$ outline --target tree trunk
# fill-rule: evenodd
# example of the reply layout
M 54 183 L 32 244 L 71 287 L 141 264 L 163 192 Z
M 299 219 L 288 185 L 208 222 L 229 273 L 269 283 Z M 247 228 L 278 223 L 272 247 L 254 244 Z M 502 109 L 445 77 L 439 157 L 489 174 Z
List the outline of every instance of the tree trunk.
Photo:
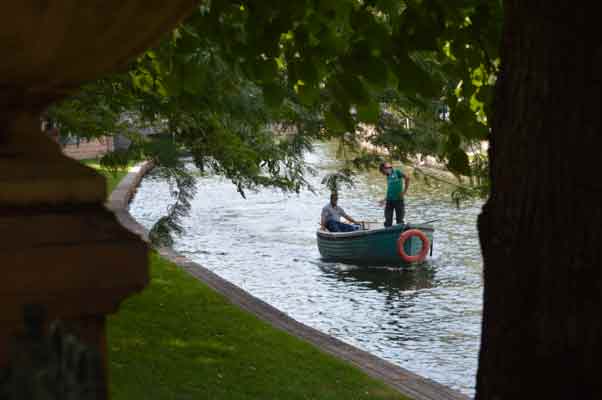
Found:
M 492 126 L 490 153 L 492 190 L 478 222 L 484 262 L 485 285 L 482 339 L 477 380 L 477 399 L 602 399 L 602 379 L 596 368 L 602 361 L 602 190 L 599 164 L 602 159 L 602 74 L 601 21 L 593 2 L 504 0 L 505 16 L 502 50 L 502 68 L 496 91 L 495 116 Z

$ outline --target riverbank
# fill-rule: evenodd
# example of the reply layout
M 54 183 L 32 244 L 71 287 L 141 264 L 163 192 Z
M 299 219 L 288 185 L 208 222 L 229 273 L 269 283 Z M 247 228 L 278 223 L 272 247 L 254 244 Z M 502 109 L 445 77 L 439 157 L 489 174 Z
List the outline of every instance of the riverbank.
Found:
M 324 353 L 308 343 L 275 328 L 236 306 L 177 266 L 153 252 L 151 256 L 151 283 L 145 291 L 122 304 L 119 313 L 109 318 L 108 329 L 109 366 L 112 399 L 182 399 L 186 398 L 231 399 L 265 398 L 270 399 L 408 399 L 389 386 L 368 376 L 353 366 Z M 118 175 L 109 175 L 108 192 L 113 191 L 118 181 L 127 176 L 122 170 Z
M 210 398 L 245 398 L 228 396 L 230 390 L 239 391 L 241 386 L 253 389 L 255 380 L 267 380 L 272 390 L 289 379 L 299 379 L 303 384 L 294 393 L 285 392 L 284 398 L 374 398 L 378 399 L 403 398 L 399 393 L 405 394 L 414 399 L 465 399 L 465 396 L 434 382 L 428 380 L 295 321 L 286 315 L 195 263 L 168 249 L 162 249 L 161 255 L 176 263 L 169 263 L 155 255 L 152 259 L 153 283 L 140 297 L 148 296 L 154 289 L 156 297 L 159 289 L 154 288 L 156 279 L 163 283 L 171 281 L 160 275 L 170 266 L 179 273 L 188 272 L 183 275 L 189 281 L 193 275 L 201 280 L 201 286 L 214 295 L 225 297 L 219 308 L 228 305 L 243 315 L 265 325 L 266 332 L 260 336 L 285 335 L 276 340 L 271 340 L 250 360 L 257 360 L 260 366 L 266 364 L 261 358 L 264 352 L 277 351 L 283 364 L 278 369 L 282 379 L 268 368 L 245 385 L 237 378 L 229 382 L 223 381 L 225 391 Z M 114 192 L 109 205 L 128 228 L 144 235 L 144 229 L 129 215 L 124 198 L 130 195 L 145 171 L 140 171 L 129 174 Z M 177 311 L 169 307 L 164 311 L 162 307 L 155 307 L 149 304 L 134 312 L 125 321 L 134 321 L 134 326 L 125 328 L 122 336 L 130 340 L 127 332 L 135 332 L 148 320 L 152 323 L 141 330 L 142 334 L 171 324 L 153 320 L 157 309 L 161 309 L 162 315 L 182 314 L 182 298 L 174 303 L 179 307 Z M 143 337 L 133 340 L 142 348 L 141 353 L 146 354 L 146 362 L 152 361 L 148 357 L 149 351 L 169 344 L 158 342 Z M 193 319 L 206 319 L 206 309 L 199 309 L 186 313 L 188 318 L 181 322 L 184 326 Z M 187 345 L 187 338 L 172 335 L 177 344 L 164 354 L 169 354 L 179 347 L 189 350 L 195 346 Z M 324 387 L 301 389 L 308 384 L 303 372 L 299 375 L 299 369 L 311 372 L 309 378 Z M 244 332 L 237 332 L 232 343 L 240 345 L 250 336 Z M 252 397 L 283 398 L 275 391 Z M 172 330 L 179 331 L 178 323 L 158 337 L 169 338 Z M 144 369 L 146 363 L 143 362 L 123 368 L 138 370 Z M 238 365 L 244 358 L 236 351 L 231 361 Z M 204 372 L 195 362 L 187 366 L 194 371 Z M 184 350 L 182 362 L 192 361 L 188 353 Z M 142 382 L 139 388 L 144 388 L 151 384 L 144 379 L 135 379 Z M 165 363 L 165 369 L 174 368 L 173 363 Z M 204 327 L 220 326 L 214 321 Z M 177 286 L 171 288 L 176 296 L 179 291 Z M 257 316 L 268 323 L 260 321 L 245 311 Z M 123 306 L 119 317 L 128 311 Z M 123 348 L 118 347 L 117 355 L 123 353 Z M 340 375 L 332 376 L 333 367 Z M 231 321 L 225 336 L 230 335 Z M 150 313 L 146 319 L 138 314 Z M 331 377 L 338 383 L 332 387 Z M 283 341 L 293 343 L 293 345 L 283 345 Z M 163 367 L 153 367 L 155 373 Z M 196 336 L 198 341 L 198 330 L 193 327 Z M 199 293 L 193 298 L 204 298 Z M 361 368 L 363 373 L 348 363 Z M 334 354 L 336 359 L 323 352 Z M 109 335 L 111 350 L 113 341 Z M 370 379 L 365 373 L 378 379 Z M 387 382 L 390 386 L 384 385 L 380 380 Z M 282 331 L 288 332 L 297 337 L 291 336 Z M 242 345 L 243 351 L 249 346 Z M 131 383 L 122 385 L 128 388 Z M 320 395 L 314 396 L 314 390 Z M 157 268 L 160 273 L 157 279 Z M 207 371 L 211 376 L 211 368 Z M 198 383 L 206 382 L 201 379 Z

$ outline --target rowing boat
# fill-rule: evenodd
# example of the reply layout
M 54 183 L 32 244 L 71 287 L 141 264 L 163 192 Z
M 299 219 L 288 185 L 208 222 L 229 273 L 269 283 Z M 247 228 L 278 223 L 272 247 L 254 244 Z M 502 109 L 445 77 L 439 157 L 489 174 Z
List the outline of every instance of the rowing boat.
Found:
M 400 267 L 410 264 L 398 254 L 397 242 L 402 232 L 411 229 L 421 230 L 430 242 L 430 253 L 432 253 L 434 227 L 429 224 L 399 224 L 388 228 L 378 227 L 371 227 L 351 232 L 330 232 L 323 230 L 317 230 L 317 240 L 318 248 L 323 260 L 350 264 L 372 266 L 387 266 Z M 422 240 L 417 236 L 411 236 L 404 242 L 404 250 L 407 255 L 412 256 L 419 254 L 423 245 Z

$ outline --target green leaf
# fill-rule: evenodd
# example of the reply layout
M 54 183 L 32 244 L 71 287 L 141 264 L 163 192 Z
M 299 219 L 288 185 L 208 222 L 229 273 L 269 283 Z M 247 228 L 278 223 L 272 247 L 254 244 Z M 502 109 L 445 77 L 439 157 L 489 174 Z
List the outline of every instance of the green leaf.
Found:
M 265 101 L 268 106 L 275 108 L 280 106 L 286 95 L 286 93 L 283 87 L 273 82 L 268 82 L 262 86 Z
M 387 64 L 381 58 L 371 55 L 354 60 L 355 68 L 364 78 L 370 85 L 376 89 L 382 89 L 386 88 L 389 82 L 389 73 Z
M 447 166 L 450 171 L 462 175 L 469 176 L 470 172 L 469 159 L 466 153 L 462 150 L 458 148 L 453 151 L 449 156 Z
M 411 95 L 419 94 L 427 98 L 432 98 L 438 96 L 439 88 L 430 76 L 410 58 L 406 56 L 407 57 L 400 57 L 397 66 L 397 74 L 399 78 L 398 88 L 403 93 Z
M 314 85 L 304 85 L 306 84 L 297 86 L 297 93 L 302 104 L 308 106 L 312 106 L 316 104 L 320 98 L 320 89 Z
M 345 125 L 336 113 L 330 109 L 326 111 L 324 116 L 326 128 L 332 133 L 341 133 L 345 132 Z
M 349 107 L 345 102 L 332 104 L 329 108 L 325 113 L 325 119 L 326 127 L 333 133 L 338 133 L 353 132 L 355 129 L 355 125 L 353 121 L 349 112 Z
M 393 15 L 393 16 L 397 15 L 401 11 L 403 4 L 403 3 L 397 0 L 377 0 L 376 3 L 377 7 L 384 12 L 389 15 Z
M 462 137 L 472 140 L 482 140 L 486 139 L 488 133 L 487 126 L 484 125 L 477 120 L 477 114 L 464 102 L 459 102 L 453 107 L 451 107 L 450 119 L 455 127 L 456 131 L 460 133 Z
M 461 143 L 461 140 L 459 135 L 454 131 L 453 131 L 449 134 L 448 139 L 447 148 L 448 148 L 450 152 L 459 148 Z
M 267 82 L 272 80 L 278 77 L 278 66 L 276 60 L 272 58 L 265 60 L 259 60 L 254 63 L 255 68 L 254 69 L 255 76 L 262 82 Z
M 476 94 L 476 98 L 483 104 L 483 109 L 489 121 L 492 117 L 492 110 L 494 91 L 494 87 L 490 85 L 482 85 Z
M 345 39 L 343 35 L 336 32 L 337 31 L 330 30 L 322 36 L 320 41 L 320 45 L 328 54 L 333 55 L 343 55 L 350 45 Z
M 296 70 L 298 74 L 298 79 L 299 79 L 306 83 L 306 85 L 317 85 L 320 79 L 320 75 L 316 66 L 317 62 L 311 59 L 307 59 L 302 61 L 297 64 Z
M 347 101 L 352 104 L 361 105 L 370 103 L 371 99 L 371 96 L 360 79 L 359 80 L 357 76 L 349 74 L 344 75 L 337 76 L 337 82 L 341 91 L 347 96 Z
M 378 102 L 373 100 L 367 103 L 357 106 L 357 118 L 363 122 L 370 123 L 374 124 L 378 122 L 379 113 L 380 111 L 380 107 Z

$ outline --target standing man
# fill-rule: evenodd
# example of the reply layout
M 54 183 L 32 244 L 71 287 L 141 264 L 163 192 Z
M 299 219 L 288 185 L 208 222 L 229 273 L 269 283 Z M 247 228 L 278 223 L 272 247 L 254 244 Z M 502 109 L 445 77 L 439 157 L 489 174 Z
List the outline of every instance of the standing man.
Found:
M 320 225 L 322 230 L 326 229 L 331 232 L 347 232 L 357 230 L 358 227 L 348 224 L 340 222 L 340 218 L 342 217 L 354 224 L 358 224 L 354 219 L 347 215 L 343 209 L 337 205 L 338 197 L 336 193 L 332 193 L 330 197 L 330 201 L 327 205 L 323 207 L 321 215 L 321 221 Z
M 384 226 L 388 227 L 392 226 L 393 211 L 395 211 L 396 219 L 396 223 L 399 224 L 404 223 L 405 210 L 404 197 L 409 186 L 409 177 L 403 173 L 400 169 L 393 169 L 390 163 L 386 162 L 380 164 L 379 168 L 380 172 L 386 176 L 387 182 L 387 187 L 386 198 L 380 202 L 380 206 L 385 205 L 385 221 Z

